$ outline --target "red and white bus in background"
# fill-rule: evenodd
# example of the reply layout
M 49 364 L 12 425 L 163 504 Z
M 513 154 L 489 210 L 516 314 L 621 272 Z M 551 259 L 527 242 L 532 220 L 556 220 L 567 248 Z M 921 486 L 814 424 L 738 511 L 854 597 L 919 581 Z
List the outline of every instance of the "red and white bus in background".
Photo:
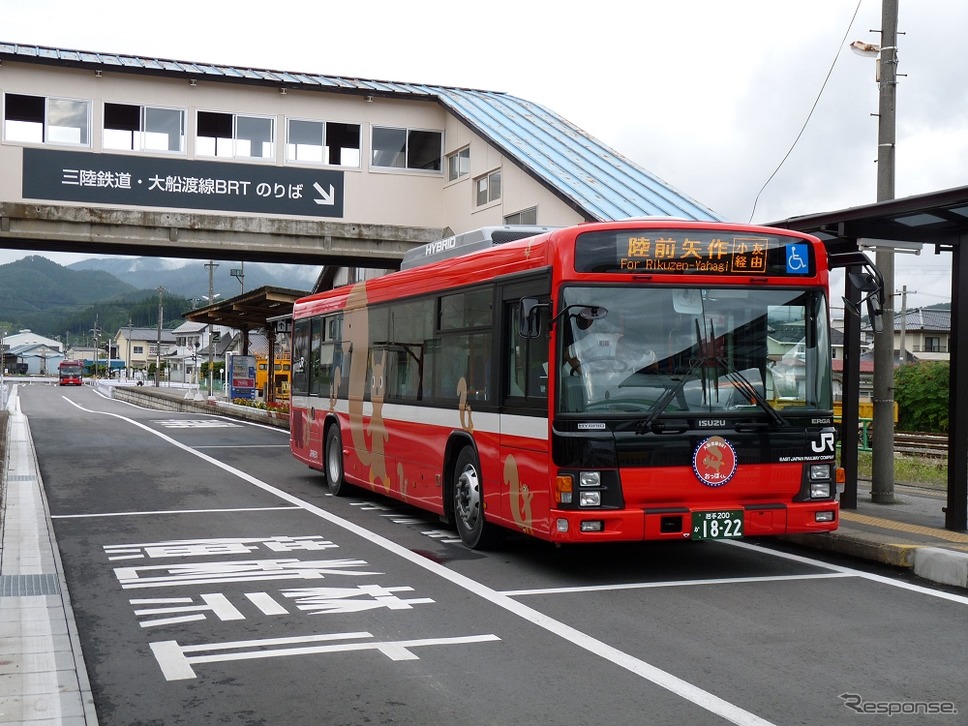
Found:
M 485 547 L 508 529 L 557 543 L 731 538 L 835 530 L 838 520 L 826 251 L 819 239 L 788 230 L 660 219 L 587 224 L 543 231 L 497 227 L 419 247 L 409 252 L 402 271 L 300 299 L 293 310 L 291 453 L 323 474 L 334 495 L 356 485 L 451 518 L 468 547 Z
M 59 363 L 58 368 L 59 386 L 73 385 L 83 385 L 84 362 L 80 360 L 64 360 Z

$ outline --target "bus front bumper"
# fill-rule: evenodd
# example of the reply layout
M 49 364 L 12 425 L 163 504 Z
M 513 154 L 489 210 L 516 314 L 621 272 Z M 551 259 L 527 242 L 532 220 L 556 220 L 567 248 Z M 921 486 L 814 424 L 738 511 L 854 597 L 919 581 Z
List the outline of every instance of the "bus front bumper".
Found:
M 733 539 L 748 537 L 830 532 L 837 529 L 839 521 L 839 505 L 835 500 L 787 504 L 766 504 L 712 508 L 708 506 L 664 508 L 637 510 L 552 510 L 552 540 L 558 542 L 592 542 L 658 540 Z

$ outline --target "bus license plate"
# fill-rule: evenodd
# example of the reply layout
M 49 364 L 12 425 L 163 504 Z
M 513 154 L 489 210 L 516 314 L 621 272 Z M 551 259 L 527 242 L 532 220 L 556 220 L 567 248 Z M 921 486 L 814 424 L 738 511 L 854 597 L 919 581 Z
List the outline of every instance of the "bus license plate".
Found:
M 743 534 L 743 510 L 722 510 L 720 511 L 704 511 L 692 513 L 692 528 L 691 539 L 695 540 L 712 539 L 722 539 L 741 538 Z

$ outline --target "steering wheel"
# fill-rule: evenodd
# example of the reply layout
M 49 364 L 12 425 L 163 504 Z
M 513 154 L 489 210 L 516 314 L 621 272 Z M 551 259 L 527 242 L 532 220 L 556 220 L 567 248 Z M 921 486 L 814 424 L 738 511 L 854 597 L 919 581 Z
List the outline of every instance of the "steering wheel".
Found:
M 603 356 L 595 358 L 583 360 L 583 368 L 590 374 L 598 373 L 614 375 L 622 374 L 632 371 L 632 366 L 624 359 L 612 356 Z

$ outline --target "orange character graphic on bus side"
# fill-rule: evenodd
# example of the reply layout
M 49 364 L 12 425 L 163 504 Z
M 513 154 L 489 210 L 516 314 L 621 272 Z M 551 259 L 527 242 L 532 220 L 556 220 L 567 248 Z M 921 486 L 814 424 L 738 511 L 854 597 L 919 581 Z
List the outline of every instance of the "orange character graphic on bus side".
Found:
M 508 493 L 512 518 L 517 526 L 524 532 L 530 535 L 533 531 L 533 523 L 532 504 L 533 494 L 529 489 L 527 485 L 521 482 L 516 460 L 513 455 L 508 455 L 505 460 L 503 476 L 505 484 L 508 488 Z
M 366 282 L 362 281 L 353 286 L 348 296 L 344 312 L 344 349 L 350 354 L 348 412 L 350 433 L 354 449 L 362 465 L 368 469 L 367 478 L 370 483 L 379 482 L 388 492 L 391 483 L 385 467 L 385 445 L 388 440 L 388 434 L 382 418 L 383 394 L 384 390 L 383 371 L 386 355 L 378 366 L 374 360 L 374 377 L 371 381 L 371 395 L 373 399 L 373 411 L 369 425 L 364 425 L 364 392 L 366 387 L 369 352 L 369 329 Z M 367 433 L 371 439 L 367 443 Z
M 372 412 L 369 423 L 366 429 L 370 436 L 371 447 L 370 451 L 372 455 L 369 477 L 370 484 L 380 482 L 385 491 L 389 492 L 391 484 L 386 468 L 385 455 L 385 445 L 389 438 L 382 414 L 384 398 L 386 388 L 384 375 L 386 359 L 386 351 L 382 351 L 378 364 L 376 356 L 373 360 L 370 393 L 372 405 Z
M 459 397 L 459 401 L 458 408 L 461 428 L 469 433 L 473 433 L 474 429 L 472 417 L 472 410 L 467 401 L 467 397 L 468 387 L 466 378 L 462 376 L 458 381 L 456 389 Z

